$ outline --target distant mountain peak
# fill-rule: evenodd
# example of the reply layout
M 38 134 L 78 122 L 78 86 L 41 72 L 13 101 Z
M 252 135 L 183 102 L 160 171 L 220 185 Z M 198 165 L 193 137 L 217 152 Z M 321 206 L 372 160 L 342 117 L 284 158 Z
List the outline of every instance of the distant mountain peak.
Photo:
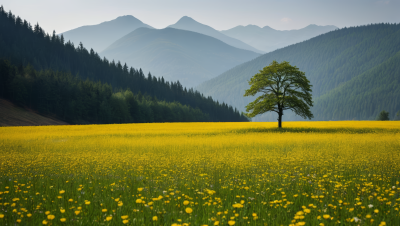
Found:
M 107 21 L 94 25 L 87 25 L 76 28 L 62 33 L 65 39 L 75 43 L 83 43 L 87 49 L 93 48 L 95 51 L 100 52 L 112 43 L 138 28 L 143 27 L 153 28 L 131 15 L 123 15 L 114 19 Z
M 250 24 L 246 25 L 239 25 L 233 28 L 230 29 L 260 29 L 262 28 L 256 25 Z M 221 30 L 222 34 L 225 30 Z M 229 28 L 228 30 L 230 30 Z
M 192 18 L 188 16 L 182 16 L 184 17 L 180 18 L 176 24 L 181 23 L 198 23 L 197 21 Z
M 174 24 L 167 27 L 169 27 L 177 29 L 186 30 L 199 33 L 202 34 L 218 39 L 236 48 L 248 50 L 259 53 L 265 53 L 262 51 L 258 50 L 255 48 L 241 41 L 234 38 L 228 36 L 222 33 L 207 25 L 201 23 L 188 16 L 183 16 L 181 19 Z
M 184 16 L 180 19 L 187 19 L 194 20 L 190 17 L 188 16 Z
M 269 26 L 265 26 L 261 29 L 268 30 L 270 30 L 277 31 Z
M 113 20 L 110 21 L 132 21 L 143 22 L 141 21 L 135 17 L 131 15 L 122 15 L 124 16 L 120 16 Z
M 115 24 L 115 23 L 122 24 L 142 24 L 144 23 L 140 20 L 131 15 L 123 15 L 111 20 L 102 22 L 102 23 L 96 25 Z M 88 25 L 91 26 L 97 26 L 95 25 Z
M 250 24 L 246 26 L 249 27 L 254 27 L 261 28 L 259 26 L 251 24 Z
M 337 27 L 333 25 L 321 25 L 311 24 L 301 29 L 308 29 L 313 28 L 311 29 L 322 28 L 333 28 L 337 29 Z M 301 30 L 300 28 L 299 30 Z
M 131 18 L 134 18 L 134 16 L 130 15 L 122 15 L 124 16 L 120 16 L 115 19 Z

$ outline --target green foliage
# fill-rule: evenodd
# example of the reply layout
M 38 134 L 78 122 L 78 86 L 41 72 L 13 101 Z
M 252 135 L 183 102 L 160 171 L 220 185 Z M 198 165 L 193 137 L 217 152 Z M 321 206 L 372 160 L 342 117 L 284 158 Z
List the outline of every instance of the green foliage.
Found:
M 289 62 L 284 61 L 280 63 L 273 61 L 270 65 L 265 67 L 252 77 L 248 83 L 251 87 L 245 91 L 244 96 L 254 96 L 258 93 L 264 93 L 257 97 L 255 101 L 249 103 L 246 107 L 247 116 L 252 117 L 271 111 L 278 113 L 279 128 L 281 126 L 282 116 L 284 110 L 292 110 L 295 114 L 305 118 L 311 119 L 313 115 L 310 110 L 310 106 L 313 107 L 311 92 L 311 86 L 309 81 L 306 77 L 304 72 L 299 71 L 297 67 L 289 65 Z
M 388 112 L 384 110 L 380 112 L 376 119 L 381 121 L 385 121 L 389 120 L 389 112 Z
M 246 105 L 256 98 L 243 97 L 244 91 L 249 88 L 247 81 L 267 64 L 275 60 L 279 62 L 287 61 L 296 66 L 305 73 L 313 86 L 313 94 L 314 106 L 311 110 L 315 120 L 350 120 L 354 119 L 367 120 L 374 120 L 380 109 L 386 109 L 393 116 L 400 108 L 400 63 L 400 24 L 376 24 L 373 25 L 345 28 L 329 32 L 306 41 L 283 48 L 261 56 L 253 60 L 240 65 L 201 85 L 197 89 L 207 95 L 211 95 L 215 99 L 232 105 L 240 110 L 244 110 Z M 254 120 L 275 120 L 274 115 L 266 114 Z M 288 120 L 298 120 L 302 118 L 289 113 L 284 116 Z

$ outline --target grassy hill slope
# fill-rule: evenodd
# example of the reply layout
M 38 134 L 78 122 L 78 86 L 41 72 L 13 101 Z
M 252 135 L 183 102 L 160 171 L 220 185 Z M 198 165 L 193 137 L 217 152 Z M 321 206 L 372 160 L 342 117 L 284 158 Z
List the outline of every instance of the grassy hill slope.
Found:
M 396 78 L 396 68 L 391 63 L 383 64 L 400 51 L 400 24 L 378 24 L 358 27 L 346 28 L 330 32 L 297 44 L 265 54 L 251 61 L 242 64 L 225 72 L 219 76 L 200 85 L 197 89 L 207 95 L 211 95 L 215 99 L 226 102 L 244 111 L 246 105 L 255 98 L 249 97 L 243 97 L 244 92 L 249 86 L 247 81 L 262 68 L 270 64 L 273 60 L 290 62 L 306 73 L 313 86 L 313 97 L 315 104 L 313 111 L 316 120 L 329 119 L 341 120 L 358 119 L 370 119 L 375 117 L 373 111 L 367 114 L 362 111 L 354 111 L 353 113 L 337 114 L 341 116 L 331 118 L 323 116 L 318 98 L 342 86 L 365 73 L 371 73 L 368 87 L 375 87 L 379 78 L 374 72 L 367 72 L 381 64 L 390 73 L 383 81 L 382 87 L 390 85 Z M 329 98 L 324 97 L 328 106 L 337 106 L 339 112 L 346 108 L 341 105 L 337 105 L 340 98 L 333 96 Z M 396 109 L 394 105 L 389 104 L 384 106 L 369 106 L 380 111 L 386 109 Z M 296 120 L 300 119 L 287 112 L 283 119 Z M 384 99 L 384 89 L 375 97 L 381 103 Z M 261 120 L 275 120 L 276 116 L 272 114 L 271 118 L 267 113 Z M 361 92 L 357 86 L 352 89 L 342 90 L 344 92 Z M 360 108 L 361 102 L 350 102 L 353 107 Z M 366 98 L 362 94 L 359 98 Z M 390 112 L 392 116 L 396 112 Z

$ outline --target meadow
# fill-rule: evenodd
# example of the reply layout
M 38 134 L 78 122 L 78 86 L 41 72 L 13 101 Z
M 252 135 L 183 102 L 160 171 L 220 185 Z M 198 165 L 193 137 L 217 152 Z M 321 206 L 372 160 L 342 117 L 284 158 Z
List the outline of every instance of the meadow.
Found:
M 0 127 L 0 225 L 194 225 L 400 225 L 400 122 L 349 121 L 345 122 L 284 122 L 282 131 L 275 128 L 278 123 L 172 123 L 19 127 Z

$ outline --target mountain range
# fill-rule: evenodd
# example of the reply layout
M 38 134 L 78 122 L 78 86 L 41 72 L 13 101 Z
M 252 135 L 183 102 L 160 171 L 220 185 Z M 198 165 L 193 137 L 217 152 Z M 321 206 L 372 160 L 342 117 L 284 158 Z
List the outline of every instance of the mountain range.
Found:
M 232 105 L 241 111 L 245 111 L 245 106 L 257 97 L 243 97 L 245 90 L 249 88 L 248 81 L 255 74 L 274 60 L 279 62 L 286 61 L 303 71 L 312 84 L 314 106 L 311 110 L 315 116 L 314 120 L 369 120 L 374 119 L 380 111 L 387 110 L 393 117 L 400 109 L 400 68 L 399 64 L 400 54 L 400 24 L 375 24 L 341 29 L 329 32 L 303 42 L 270 52 L 250 61 L 237 66 L 216 77 L 198 86 L 197 90 L 218 100 Z M 267 114 L 254 119 L 261 121 L 276 120 L 276 113 L 274 114 Z M 302 120 L 289 111 L 284 114 L 284 120 Z
M 221 33 L 241 41 L 250 45 L 256 48 L 265 52 L 270 52 L 275 50 L 281 48 L 304 41 L 314 37 L 328 32 L 339 28 L 335 26 L 319 26 L 312 24 L 304 28 L 296 30 L 276 30 L 268 26 L 262 28 L 256 25 L 238 26 L 228 30 L 221 31 Z
M 202 24 L 187 16 L 183 17 L 174 24 L 164 29 L 155 29 L 132 16 L 123 16 L 97 25 L 84 26 L 62 33 L 65 40 L 69 40 L 76 44 L 82 43 L 87 49 L 91 49 L 110 60 L 125 62 L 134 67 L 141 68 L 146 74 L 150 71 L 155 76 L 174 81 L 179 80 L 183 86 L 194 87 L 205 81 L 214 77 L 235 66 L 255 58 L 264 52 L 252 46 L 263 46 L 267 45 L 270 47 L 264 49 L 269 50 L 299 41 L 337 27 L 309 26 L 303 29 L 291 31 L 277 31 L 267 27 L 247 30 L 252 26 L 243 27 L 243 30 L 238 27 L 222 32 L 216 30 L 209 26 Z M 246 44 L 249 38 L 253 40 Z M 239 39 L 231 37 L 236 35 Z
M 64 36 L 65 40 L 69 40 L 76 45 L 82 42 L 87 49 L 92 49 L 96 52 L 100 52 L 117 40 L 134 30 L 141 27 L 153 28 L 132 16 L 128 15 L 126 16 L 122 16 L 110 21 L 108 21 L 95 25 L 91 25 L 83 26 L 61 33 Z
M 176 23 L 172 25 L 168 26 L 169 27 L 178 29 L 191 31 L 206 35 L 220 40 L 226 43 L 227 44 L 237 48 L 242 49 L 248 50 L 259 53 L 266 53 L 264 52 L 259 50 L 235 38 L 230 37 L 220 32 L 209 26 L 202 24 L 187 16 L 184 16 Z
M 168 27 L 164 29 L 139 28 L 118 40 L 99 54 L 110 59 L 114 59 L 119 60 L 135 67 L 139 67 L 146 72 L 150 70 L 152 74 L 170 81 L 174 81 L 179 80 L 183 86 L 189 87 L 193 87 L 207 80 L 212 78 L 237 65 L 255 58 L 259 56 L 260 54 L 247 50 L 235 48 L 215 38 L 195 32 L 177 29 Z

